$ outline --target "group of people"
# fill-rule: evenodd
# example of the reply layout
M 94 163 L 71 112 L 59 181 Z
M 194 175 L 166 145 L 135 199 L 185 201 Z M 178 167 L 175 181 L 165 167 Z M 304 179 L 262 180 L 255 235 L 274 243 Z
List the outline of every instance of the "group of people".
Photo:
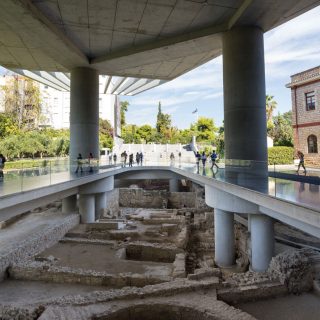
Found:
M 202 154 L 199 153 L 199 151 L 195 154 L 196 160 L 196 162 L 198 169 L 201 161 L 203 167 L 205 167 L 208 158 L 205 152 L 202 152 Z M 215 150 L 214 149 L 210 155 L 211 163 L 211 169 L 213 169 L 214 165 L 218 170 L 219 168 L 219 167 L 216 162 L 218 157 L 218 156 Z
M 81 153 L 79 153 L 77 159 L 77 167 L 75 173 L 78 173 L 80 169 L 81 174 L 82 172 L 83 174 L 83 158 Z M 93 166 L 92 161 L 94 158 L 92 153 L 90 152 L 88 157 L 89 171 L 91 174 L 93 171 Z
M 126 167 L 127 163 L 127 159 L 129 167 L 132 167 L 134 162 L 134 154 L 132 153 L 128 154 L 126 151 L 122 152 L 120 156 L 121 158 L 121 165 L 124 167 Z M 142 152 L 137 152 L 135 156 L 135 160 L 137 165 L 143 165 L 143 160 L 144 156 Z M 117 162 L 117 155 L 115 152 L 114 154 L 110 153 L 109 156 L 109 164 L 112 164 L 112 158 L 115 165 Z

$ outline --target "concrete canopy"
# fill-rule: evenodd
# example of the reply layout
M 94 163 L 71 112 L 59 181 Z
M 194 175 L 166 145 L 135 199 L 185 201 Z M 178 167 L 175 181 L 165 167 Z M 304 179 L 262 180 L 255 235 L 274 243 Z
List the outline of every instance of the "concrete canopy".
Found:
M 76 67 L 91 67 L 97 69 L 99 73 L 118 76 L 155 79 L 170 80 L 220 55 L 222 50 L 222 33 L 237 25 L 252 25 L 260 27 L 263 31 L 267 31 L 306 11 L 319 5 L 320 1 L 308 0 L 140 0 L 0 0 L 0 64 L 9 69 L 23 69 L 53 72 L 59 71 L 68 72 Z

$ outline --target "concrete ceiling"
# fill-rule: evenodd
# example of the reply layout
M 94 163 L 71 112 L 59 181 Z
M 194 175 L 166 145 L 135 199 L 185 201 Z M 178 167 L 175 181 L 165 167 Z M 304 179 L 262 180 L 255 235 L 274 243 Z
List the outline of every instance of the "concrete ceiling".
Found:
M 267 31 L 320 4 L 320 0 L 165 0 L 0 0 L 0 64 L 9 69 L 23 69 L 53 72 L 59 71 L 68 72 L 73 68 L 80 66 L 96 68 L 100 73 L 115 76 L 170 80 L 220 55 L 222 50 L 222 33 L 237 25 L 256 25 Z

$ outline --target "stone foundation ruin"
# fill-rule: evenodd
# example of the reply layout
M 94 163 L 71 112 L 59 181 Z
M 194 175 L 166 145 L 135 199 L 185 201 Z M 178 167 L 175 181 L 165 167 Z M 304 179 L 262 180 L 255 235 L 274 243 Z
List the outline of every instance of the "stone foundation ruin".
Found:
M 24 236 L 24 240 L 2 249 L 0 260 L 0 269 L 3 280 L 0 285 L 0 319 L 59 319 L 134 320 L 255 319 L 255 317 L 235 307 L 243 302 L 300 293 L 311 290 L 318 283 L 316 278 L 320 259 L 317 251 L 306 249 L 284 251 L 272 259 L 268 272 L 258 273 L 250 271 L 250 234 L 240 221 L 234 222 L 237 265 L 232 269 L 219 269 L 214 262 L 214 211 L 204 204 L 203 190 L 200 186 L 192 185 L 189 192 L 170 192 L 166 190 L 146 190 L 139 188 L 126 188 L 116 189 L 108 194 L 108 208 L 102 212 L 99 220 L 91 224 L 79 224 L 79 216 L 75 214 L 62 214 L 59 202 L 23 215 L 11 224 L 5 225 L 1 231 L 16 232 L 14 228 L 30 229 L 30 220 L 34 219 L 34 231 Z M 279 224 L 276 230 L 280 234 L 285 227 Z

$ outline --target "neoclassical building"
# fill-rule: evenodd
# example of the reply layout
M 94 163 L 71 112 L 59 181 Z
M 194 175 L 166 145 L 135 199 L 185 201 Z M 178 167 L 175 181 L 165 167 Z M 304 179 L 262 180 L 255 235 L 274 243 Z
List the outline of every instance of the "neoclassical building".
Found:
M 316 67 L 291 76 L 291 82 L 285 86 L 291 88 L 292 106 L 292 114 L 293 118 L 292 121 L 294 136 L 295 151 L 301 150 L 305 155 L 306 163 L 310 165 L 320 165 L 320 155 L 319 151 L 320 135 L 320 66 Z

